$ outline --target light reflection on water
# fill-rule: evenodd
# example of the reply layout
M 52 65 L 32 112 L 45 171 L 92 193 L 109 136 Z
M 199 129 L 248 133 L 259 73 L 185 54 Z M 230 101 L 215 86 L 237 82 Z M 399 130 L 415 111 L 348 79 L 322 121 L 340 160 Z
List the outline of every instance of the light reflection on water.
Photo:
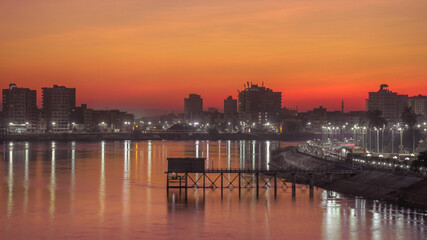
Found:
M 204 198 L 202 189 L 189 189 L 187 205 L 183 200 L 183 194 L 172 190 L 168 200 L 166 196 L 166 157 L 206 157 L 206 168 L 254 168 L 269 169 L 270 151 L 290 144 L 276 141 L 120 141 L 111 142 L 103 141 L 98 143 L 76 142 L 29 142 L 9 143 L 2 146 L 1 162 L 0 229 L 1 239 L 47 239 L 70 238 L 97 239 L 103 238 L 182 239 L 202 238 L 207 239 L 231 238 L 250 239 L 277 239 L 286 237 L 293 239 L 424 239 L 426 235 L 425 221 L 427 216 L 422 212 L 378 201 L 369 201 L 362 198 L 345 197 L 338 193 L 317 189 L 311 199 L 307 187 L 301 186 L 294 197 L 287 188 L 279 189 L 278 199 L 274 199 L 273 192 L 262 188 L 258 200 L 254 190 L 243 189 L 240 200 L 237 189 L 225 189 L 222 201 L 219 189 L 206 189 Z

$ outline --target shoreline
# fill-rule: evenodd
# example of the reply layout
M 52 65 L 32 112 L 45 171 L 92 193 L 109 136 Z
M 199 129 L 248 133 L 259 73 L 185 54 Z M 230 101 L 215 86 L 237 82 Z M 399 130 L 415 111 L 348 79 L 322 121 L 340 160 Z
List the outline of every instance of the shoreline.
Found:
M 332 184 L 328 179 L 323 176 L 316 176 L 314 182 L 314 186 L 327 190 L 338 192 L 350 196 L 360 196 L 372 200 L 380 200 L 404 206 L 427 210 L 427 178 L 413 175 L 373 170 L 364 170 L 352 176 L 333 176 Z M 339 168 L 337 169 L 345 168 L 345 165 L 341 165 L 334 162 L 315 158 L 295 151 L 295 148 L 290 147 L 285 150 L 275 155 L 273 158 L 272 166 L 278 168 L 282 168 L 291 166 L 306 170 L 312 168 Z M 306 184 L 308 180 L 300 177 L 296 183 Z
M 55 133 L 33 134 L 4 135 L 2 139 L 4 142 L 17 141 L 91 141 L 114 140 L 266 140 L 289 141 L 294 141 L 299 142 L 308 140 L 314 137 L 310 134 L 288 135 L 266 134 L 231 133 L 222 133 L 216 134 L 200 133 L 166 132 L 151 132 L 149 133 Z

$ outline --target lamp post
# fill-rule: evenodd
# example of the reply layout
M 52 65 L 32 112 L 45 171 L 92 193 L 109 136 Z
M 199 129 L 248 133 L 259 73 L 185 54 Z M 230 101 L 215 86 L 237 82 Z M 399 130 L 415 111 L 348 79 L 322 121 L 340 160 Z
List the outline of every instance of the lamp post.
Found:
M 392 136 L 391 153 L 394 153 L 394 130 L 395 126 L 394 126 L 389 130 L 391 130 Z
M 398 130 L 400 131 L 400 144 L 399 149 L 400 147 L 400 151 L 403 150 L 403 129 L 401 126 Z
M 355 126 L 352 128 L 353 132 L 353 138 L 355 145 L 356 145 L 355 141 L 356 143 L 356 131 Z
M 384 150 L 384 131 L 385 125 L 383 125 L 383 127 L 381 129 L 382 133 L 381 142 L 381 151 L 383 154 Z
M 377 137 L 376 138 L 376 148 L 378 154 L 379 152 L 379 129 L 375 128 L 374 129 L 376 132 Z
M 341 140 L 344 141 L 344 133 L 345 125 L 343 125 L 341 129 Z
M 366 127 L 361 127 L 362 141 L 363 141 L 362 144 L 362 148 L 365 148 L 365 133 Z

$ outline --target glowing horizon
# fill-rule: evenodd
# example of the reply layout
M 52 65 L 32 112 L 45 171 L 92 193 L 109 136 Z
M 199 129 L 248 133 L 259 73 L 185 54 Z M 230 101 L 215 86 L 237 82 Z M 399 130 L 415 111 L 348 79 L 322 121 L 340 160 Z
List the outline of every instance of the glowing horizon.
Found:
M 190 93 L 200 94 L 204 100 L 204 108 L 213 107 L 223 109 L 223 100 L 230 95 L 235 98 L 245 82 L 262 83 L 275 91 L 281 91 L 283 97 L 282 106 L 305 111 L 321 105 L 331 110 L 340 110 L 344 98 L 346 111 L 355 110 L 364 110 L 364 101 L 370 91 L 377 91 L 381 83 L 389 84 L 390 90 L 410 96 L 427 93 L 427 2 L 423 0 L 365 0 L 354 2 L 331 0 L 321 1 L 272 0 L 200 1 L 190 0 L 183 2 L 172 1 L 132 0 L 56 1 L 52 0 L 34 1 L 27 0 L 15 1 L 4 0 L 0 3 L 0 77 L 3 89 L 13 82 L 19 86 L 37 90 L 39 104 L 41 100 L 41 88 L 56 84 L 76 88 L 78 106 L 83 103 L 94 109 L 117 108 L 122 109 L 172 111 L 179 112 L 183 110 L 183 99 Z

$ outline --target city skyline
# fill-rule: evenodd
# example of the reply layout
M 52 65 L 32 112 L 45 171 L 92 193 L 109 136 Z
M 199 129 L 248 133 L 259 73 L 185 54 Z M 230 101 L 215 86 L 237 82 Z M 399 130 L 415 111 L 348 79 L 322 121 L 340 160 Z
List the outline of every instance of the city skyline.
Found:
M 239 94 L 233 95 L 227 95 L 223 97 L 216 95 L 215 102 L 219 101 L 219 105 L 210 105 L 206 103 L 206 99 L 204 95 L 193 91 L 188 91 L 185 95 L 181 96 L 177 99 L 174 99 L 175 102 L 179 102 L 181 106 L 176 109 L 168 109 L 164 108 L 154 109 L 146 108 L 142 107 L 138 108 L 127 107 L 127 106 L 122 107 L 116 103 L 107 105 L 99 104 L 92 104 L 87 102 L 79 97 L 80 88 L 77 88 L 75 93 L 76 97 L 76 106 L 79 106 L 83 104 L 89 105 L 89 107 L 106 110 L 120 109 L 134 113 L 137 117 L 154 116 L 169 113 L 185 113 L 185 107 L 182 99 L 189 95 L 194 94 L 200 95 L 204 102 L 202 111 L 208 111 L 209 108 L 215 108 L 222 112 L 224 111 L 224 99 L 230 96 L 236 99 L 238 98 Z M 346 98 L 342 98 L 335 102 L 336 98 L 330 101 L 318 102 L 313 103 L 305 108 L 298 107 L 300 105 L 292 106 L 286 105 L 286 95 L 282 92 L 282 108 L 296 109 L 300 112 L 306 112 L 314 109 L 320 106 L 332 111 L 343 111 L 342 107 L 344 107 L 345 112 L 354 111 L 366 111 L 366 100 L 369 96 L 369 93 L 373 91 L 376 92 L 379 85 L 365 93 L 365 98 L 359 99 L 364 104 L 359 108 L 353 108 L 347 105 Z M 39 86 L 36 90 L 27 86 L 23 86 L 16 83 L 8 83 L 11 84 L 15 84 L 21 88 L 27 88 L 36 92 L 37 107 L 41 109 L 43 105 L 42 100 L 42 90 L 46 87 L 61 85 L 55 83 L 49 86 Z M 253 82 L 245 82 L 238 91 L 242 91 L 251 84 L 262 86 L 266 84 L 263 82 L 260 84 Z M 410 97 L 413 97 L 426 94 L 423 92 L 417 92 L 414 94 L 406 94 Z M 392 87 L 390 88 L 400 94 L 405 94 L 399 90 Z M 1 88 L 6 89 L 6 86 Z M 71 86 L 64 86 L 69 87 L 74 88 Z M 1 104 L 0 107 L 4 107 Z
M 427 63 L 425 41 L 427 33 L 422 24 L 427 21 L 425 13 L 426 3 L 420 0 L 338 2 L 333 0 L 319 2 L 305 1 L 187 1 L 183 3 L 148 1 L 49 1 L 35 2 L 26 0 L 18 2 L 4 0 L 0 5 L 1 24 L 0 61 L 0 75 L 3 85 L 13 82 L 19 85 L 38 90 L 38 86 L 58 84 L 80 89 L 77 94 L 79 102 L 97 108 L 108 106 L 124 109 L 166 109 L 170 111 L 178 111 L 183 108 L 182 96 L 194 92 L 203 96 L 206 105 L 222 109 L 222 99 L 230 95 L 236 97 L 244 82 L 264 83 L 271 88 L 283 93 L 283 106 L 308 110 L 320 104 L 332 110 L 339 110 L 343 98 L 347 110 L 363 110 L 366 93 L 385 82 L 404 94 L 413 95 L 426 92 Z
M 426 239 L 427 232 L 427 0 L 213 0 L 0 0 L 0 173 L 0 207 L 1 239 L 195 239 L 325 239 Z

